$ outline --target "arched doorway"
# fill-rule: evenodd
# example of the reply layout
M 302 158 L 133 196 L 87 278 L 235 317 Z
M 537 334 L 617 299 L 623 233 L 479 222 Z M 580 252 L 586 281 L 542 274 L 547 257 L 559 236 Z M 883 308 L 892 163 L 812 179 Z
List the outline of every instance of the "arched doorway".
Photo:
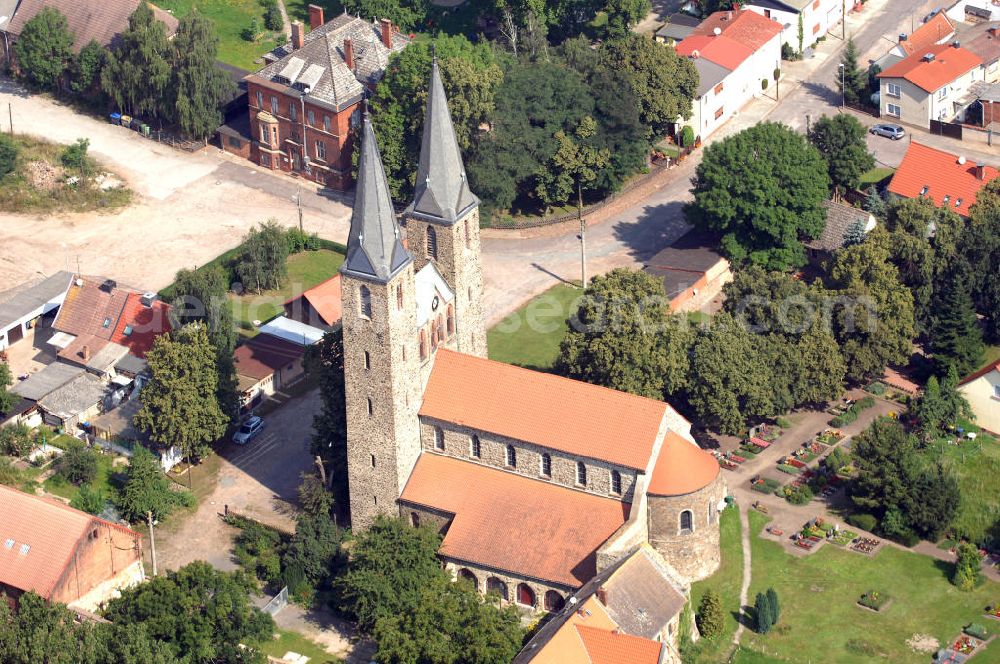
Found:
M 553 590 L 547 590 L 544 596 L 544 607 L 546 611 L 555 612 L 560 610 L 564 607 L 565 601 L 563 597 L 557 592 Z
M 535 592 L 525 583 L 521 583 L 517 585 L 516 599 L 518 604 L 530 607 L 534 607 L 536 602 Z
M 488 594 L 495 594 L 505 601 L 509 601 L 508 591 L 506 583 L 496 577 L 489 577 L 486 582 L 486 589 Z
M 477 591 L 479 590 L 478 578 L 476 576 L 472 571 L 466 568 L 462 568 L 458 573 L 459 579 L 464 580 L 470 582 Z

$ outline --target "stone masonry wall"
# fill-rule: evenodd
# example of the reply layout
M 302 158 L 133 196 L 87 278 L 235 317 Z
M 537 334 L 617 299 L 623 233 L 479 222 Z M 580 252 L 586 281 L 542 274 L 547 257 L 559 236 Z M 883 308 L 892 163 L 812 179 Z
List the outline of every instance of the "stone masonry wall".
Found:
M 419 352 L 414 331 L 416 327 L 414 272 L 411 263 L 386 284 L 378 284 L 344 274 L 342 291 L 348 459 L 348 473 L 353 527 L 361 531 L 371 524 L 377 514 L 398 514 L 396 502 L 420 452 L 420 444 L 417 414 L 421 392 Z M 361 314 L 360 289 L 364 285 L 370 290 L 371 320 Z M 403 307 L 397 307 L 396 285 L 403 286 Z
M 688 583 L 703 579 L 712 574 L 719 566 L 721 561 L 718 504 L 724 499 L 727 488 L 721 473 L 716 479 L 702 490 L 679 496 L 666 497 L 648 496 L 650 544 L 682 575 L 684 581 Z M 680 526 L 681 513 L 689 509 L 692 514 L 692 530 L 682 533 Z
M 562 485 L 596 495 L 631 502 L 637 474 L 635 470 L 587 458 L 574 456 L 521 441 L 425 417 L 420 417 L 421 443 L 424 449 L 516 473 L 523 476 Z M 622 491 L 621 495 L 611 493 L 611 470 L 616 470 L 621 474 Z M 551 456 L 551 477 L 543 477 L 540 472 L 541 455 L 546 452 Z M 587 486 L 577 485 L 577 461 L 582 461 L 587 469 Z M 506 466 L 506 448 L 508 444 L 513 445 L 516 451 L 516 468 Z M 480 458 L 476 459 L 471 456 L 471 441 L 474 434 L 480 439 Z M 435 444 L 435 427 L 440 427 L 444 435 L 444 450 L 436 449 Z

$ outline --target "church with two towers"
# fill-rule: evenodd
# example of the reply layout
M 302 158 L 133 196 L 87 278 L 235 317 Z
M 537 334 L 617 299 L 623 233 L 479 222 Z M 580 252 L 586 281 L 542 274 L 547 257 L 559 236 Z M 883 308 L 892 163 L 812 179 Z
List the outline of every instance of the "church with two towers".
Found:
M 664 402 L 489 360 L 482 302 L 483 293 L 478 200 L 469 187 L 436 61 L 432 68 L 414 197 L 398 223 L 370 119 L 363 121 L 356 195 L 345 261 L 341 270 L 349 484 L 352 527 L 363 531 L 380 515 L 400 516 L 414 525 L 433 525 L 444 535 L 438 555 L 455 576 L 471 581 L 480 592 L 495 592 L 505 601 L 540 611 L 559 611 L 589 581 L 641 548 L 660 558 L 675 586 L 686 595 L 690 583 L 710 575 L 720 564 L 719 517 L 727 490 L 717 461 L 692 440 L 690 423 Z

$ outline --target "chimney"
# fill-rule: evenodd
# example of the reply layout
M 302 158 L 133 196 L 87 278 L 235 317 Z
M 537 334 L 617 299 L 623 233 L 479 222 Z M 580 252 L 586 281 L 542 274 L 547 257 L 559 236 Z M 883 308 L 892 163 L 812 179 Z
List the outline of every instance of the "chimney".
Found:
M 602 586 L 597 590 L 596 595 L 598 600 L 602 605 L 607 606 L 608 603 L 607 592 L 606 588 Z
M 380 19 L 381 33 L 381 39 L 384 46 L 388 49 L 392 50 L 392 37 L 394 30 L 393 25 L 390 19 L 386 19 Z
M 314 30 L 324 24 L 324 11 L 322 7 L 314 4 L 308 4 L 310 29 Z
M 89 362 L 90 358 L 90 350 L 89 345 L 83 345 L 81 352 L 81 356 L 84 362 Z
M 355 63 L 353 44 L 351 38 L 345 38 L 343 44 L 344 62 L 351 71 L 354 71 Z
M 908 35 L 904 33 L 900 33 L 902 34 L 899 34 L 898 41 L 901 42 L 907 41 L 908 37 Z
M 297 50 L 303 47 L 304 43 L 304 27 L 301 21 L 295 21 L 291 23 L 291 41 L 293 50 Z
M 976 176 L 980 181 L 985 180 L 985 163 L 981 162 L 978 162 L 975 170 Z
M 923 56 L 922 60 L 926 62 L 931 62 L 935 60 L 935 56 L 934 53 L 927 53 Z
M 727 13 L 726 20 L 732 20 L 733 16 L 733 14 L 732 10 L 728 10 Z

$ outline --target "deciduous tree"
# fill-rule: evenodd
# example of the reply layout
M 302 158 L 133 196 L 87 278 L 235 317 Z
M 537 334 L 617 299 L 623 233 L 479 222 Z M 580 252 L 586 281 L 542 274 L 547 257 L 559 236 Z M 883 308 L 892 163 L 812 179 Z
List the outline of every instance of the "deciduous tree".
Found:
M 606 32 L 607 36 L 612 39 L 626 37 L 631 34 L 631 27 L 645 18 L 652 6 L 650 0 L 607 0 L 604 9 L 608 17 Z
M 73 439 L 68 445 L 60 457 L 56 468 L 58 475 L 67 481 L 77 485 L 89 484 L 96 478 L 98 470 L 98 462 L 97 453 L 77 439 Z
M 583 190 L 597 179 L 598 173 L 610 160 L 610 151 L 605 148 L 597 148 L 592 142 L 597 132 L 597 124 L 591 116 L 585 116 L 571 134 L 561 130 L 555 134 L 558 147 L 552 158 L 536 175 L 536 192 L 540 200 L 546 205 L 565 204 L 575 192 L 577 200 L 578 212 L 582 216 L 583 204 Z
M 338 329 L 325 334 L 319 343 L 307 348 L 304 360 L 307 372 L 318 382 L 322 409 L 313 418 L 313 434 L 311 442 L 311 454 L 321 457 L 335 503 L 342 507 L 347 505 L 349 500 L 347 475 L 346 414 L 343 337 L 342 330 Z
M 100 94 L 100 78 L 107 54 L 107 50 L 96 41 L 92 39 L 81 49 L 72 62 L 70 86 L 74 92 L 95 102 Z
M 956 559 L 951 580 L 953 584 L 961 590 L 967 592 L 976 588 L 982 581 L 981 565 L 982 559 L 977 548 L 972 544 L 963 542 L 958 545 L 956 552 Z
M 279 289 L 287 277 L 287 260 L 289 253 L 289 247 L 284 231 L 273 218 L 248 231 L 243 240 L 241 251 L 235 266 L 236 275 L 242 281 L 245 288 L 252 289 L 259 294 L 265 289 Z
M 72 48 L 74 37 L 70 31 L 66 17 L 58 9 L 51 7 L 44 7 L 32 18 L 26 22 L 13 46 L 19 68 L 32 83 L 47 89 L 57 89 L 60 82 L 73 60 L 73 52 Z
M 13 377 L 8 364 L 5 362 L 0 362 L 0 413 L 7 413 L 14 404 L 17 397 L 8 389 L 13 383 Z M 2 153 L 3 145 L 0 141 L 0 162 L 2 162 Z
M 972 292 L 977 311 L 985 316 L 985 330 L 988 338 L 993 342 L 1000 341 L 1000 272 L 994 268 L 1000 264 L 1000 178 L 996 178 L 978 192 L 975 203 L 969 211 L 969 222 L 963 231 L 959 242 L 961 255 L 968 261 L 970 268 L 968 272 Z
M 115 500 L 116 505 L 127 519 L 134 522 L 145 520 L 150 513 L 154 519 L 162 520 L 178 505 L 190 500 L 186 495 L 172 490 L 172 483 L 163 473 L 155 456 L 143 446 L 136 446 L 125 473 L 125 480 Z
M 133 115 L 142 115 L 161 120 L 170 118 L 169 87 L 171 76 L 170 46 L 167 38 L 164 24 L 155 18 L 152 10 L 146 1 L 142 0 L 129 18 L 129 27 L 120 34 L 120 42 L 117 48 L 109 53 L 101 73 L 101 87 L 123 112 Z
M 228 74 L 217 66 L 218 39 L 213 22 L 195 11 L 182 17 L 173 42 L 172 91 L 175 101 L 174 115 L 182 131 L 190 137 L 207 140 L 222 122 L 221 106 L 233 93 L 235 86 Z
M 388 0 L 344 0 L 341 6 L 348 13 L 374 21 L 384 18 L 390 19 L 396 27 L 404 32 L 413 31 L 424 26 L 430 5 L 426 0 L 404 0 L 400 1 Z
M 723 251 L 736 262 L 747 261 L 773 269 L 784 269 L 805 263 L 805 255 L 800 239 L 817 237 L 825 225 L 825 209 L 822 204 L 829 189 L 827 166 L 819 152 L 800 135 L 783 125 L 766 121 L 708 146 L 697 169 L 693 189 L 694 201 L 685 208 L 686 216 L 697 226 L 721 233 Z
M 809 142 L 817 148 L 827 162 L 830 179 L 835 187 L 854 189 L 858 187 L 861 176 L 876 165 L 874 158 L 867 148 L 865 127 L 853 116 L 846 114 L 839 114 L 832 117 L 823 116 L 812 125 L 809 134 Z

